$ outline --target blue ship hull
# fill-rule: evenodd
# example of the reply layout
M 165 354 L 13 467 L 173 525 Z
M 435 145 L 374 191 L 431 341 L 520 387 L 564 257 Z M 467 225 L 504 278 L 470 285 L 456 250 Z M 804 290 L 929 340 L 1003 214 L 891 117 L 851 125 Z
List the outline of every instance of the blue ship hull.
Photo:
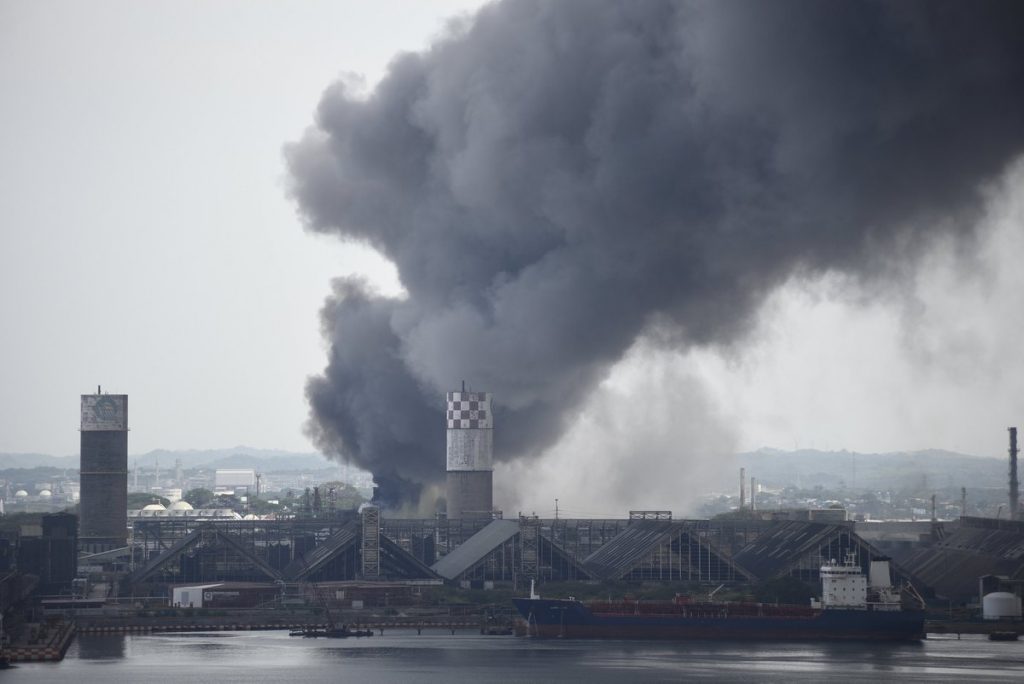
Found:
M 895 641 L 911 641 L 924 639 L 924 616 L 923 612 L 832 609 L 822 610 L 796 609 L 792 615 L 770 614 L 772 610 L 766 606 L 764 615 L 737 614 L 729 604 L 706 604 L 672 614 L 659 614 L 649 611 L 633 613 L 621 612 L 593 612 L 583 603 L 573 600 L 543 599 L 512 599 L 527 623 L 529 635 L 548 638 L 668 639 L 673 640 L 700 639 L 833 641 L 852 640 Z

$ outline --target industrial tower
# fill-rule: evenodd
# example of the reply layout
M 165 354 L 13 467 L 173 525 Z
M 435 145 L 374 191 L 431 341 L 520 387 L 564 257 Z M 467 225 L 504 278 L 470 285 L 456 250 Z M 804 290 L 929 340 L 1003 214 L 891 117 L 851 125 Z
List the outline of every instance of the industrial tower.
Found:
M 82 551 L 97 552 L 127 546 L 127 447 L 128 435 L 127 412 L 127 395 L 103 394 L 98 386 L 97 394 L 81 395 L 80 507 L 79 542 Z
M 493 419 L 491 411 L 491 396 L 484 392 L 467 392 L 463 383 L 462 390 L 447 393 L 447 515 L 449 519 L 459 519 L 473 517 L 490 517 L 493 506 Z
M 1008 427 L 1009 437 L 1009 519 L 1016 520 L 1020 519 L 1019 495 L 1018 466 L 1017 427 Z

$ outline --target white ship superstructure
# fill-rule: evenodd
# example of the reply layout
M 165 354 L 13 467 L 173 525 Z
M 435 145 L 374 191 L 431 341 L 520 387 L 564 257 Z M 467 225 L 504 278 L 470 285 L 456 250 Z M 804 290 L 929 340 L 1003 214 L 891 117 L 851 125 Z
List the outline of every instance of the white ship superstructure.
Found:
M 822 591 L 822 600 L 811 599 L 814 608 L 856 610 L 900 610 L 901 606 L 899 593 L 891 582 L 889 560 L 875 560 L 870 563 L 870 582 L 863 572 L 855 554 L 849 553 L 842 565 L 833 559 L 820 568 Z

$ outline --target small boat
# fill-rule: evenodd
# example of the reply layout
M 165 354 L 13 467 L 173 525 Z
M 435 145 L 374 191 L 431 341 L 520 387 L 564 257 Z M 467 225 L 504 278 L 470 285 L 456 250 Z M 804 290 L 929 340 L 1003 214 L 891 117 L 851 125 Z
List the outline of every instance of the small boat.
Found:
M 334 638 L 367 637 L 373 636 L 373 631 L 369 629 L 349 628 L 347 624 L 342 624 L 340 628 L 336 625 L 334 617 L 331 612 L 328 602 L 324 599 L 323 604 L 324 613 L 326 620 L 326 626 L 322 628 L 315 626 L 308 626 L 290 632 L 288 635 L 309 638 Z M 316 584 L 313 591 L 317 591 Z
M 308 627 L 298 630 L 291 631 L 289 635 L 307 638 L 338 638 L 361 637 L 368 637 L 373 636 L 373 631 L 369 629 L 349 629 L 346 624 L 339 628 L 331 626 L 326 628 Z
M 991 632 L 988 636 L 989 640 L 994 641 L 1017 641 L 1019 637 L 1018 633 L 1014 631 L 997 631 L 995 632 Z

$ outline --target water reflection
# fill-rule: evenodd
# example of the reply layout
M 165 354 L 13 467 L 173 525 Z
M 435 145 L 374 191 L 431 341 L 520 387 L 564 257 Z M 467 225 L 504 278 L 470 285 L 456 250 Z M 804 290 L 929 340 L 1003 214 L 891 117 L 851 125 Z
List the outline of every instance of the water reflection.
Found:
M 214 671 L 218 684 L 266 684 L 299 681 L 338 681 L 341 672 L 345 681 L 469 684 L 582 681 L 586 684 L 616 684 L 626 681 L 655 682 L 689 680 L 744 683 L 778 680 L 790 684 L 805 682 L 951 682 L 1024 682 L 1024 643 L 993 643 L 983 639 L 930 641 L 920 644 L 829 644 L 713 642 L 661 643 L 617 641 L 541 641 L 504 637 L 393 632 L 367 639 L 331 640 L 289 638 L 286 632 L 198 633 L 147 635 L 80 635 L 62 664 L 27 664 L 3 675 L 3 684 L 71 681 L 77 684 L 108 684 L 113 681 L 130 681 L 139 684 L 166 682 L 169 672 L 186 681 L 210 681 Z
M 126 655 L 126 637 L 122 635 L 79 634 L 76 638 L 77 646 L 77 658 L 81 660 L 102 660 L 123 659 Z

